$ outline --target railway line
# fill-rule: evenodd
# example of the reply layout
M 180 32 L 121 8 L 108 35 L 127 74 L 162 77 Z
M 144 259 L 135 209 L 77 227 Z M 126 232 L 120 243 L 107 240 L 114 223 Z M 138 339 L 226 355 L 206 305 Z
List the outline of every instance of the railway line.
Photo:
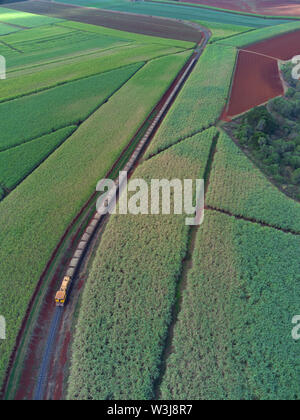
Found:
M 143 134 L 141 139 L 138 142 L 126 163 L 122 169 L 130 176 L 132 172 L 140 160 L 144 152 L 167 113 L 179 92 L 188 78 L 210 39 L 211 34 L 206 28 L 198 27 L 198 32 L 200 29 L 204 36 L 191 57 L 185 65 L 167 92 L 156 107 L 156 113 L 152 111 L 147 119 L 140 129 Z M 58 275 L 60 279 L 59 285 L 64 275 L 70 277 L 71 281 L 71 292 L 76 282 L 78 273 L 81 268 L 83 261 L 89 258 L 90 249 L 101 228 L 107 219 L 108 215 L 102 215 L 91 209 L 95 208 L 96 195 L 93 194 L 86 206 L 86 208 L 82 215 L 83 220 L 79 223 L 77 231 L 72 240 L 71 254 L 69 248 L 66 248 L 65 253 L 62 257 L 63 267 L 54 274 L 52 270 L 53 283 L 57 287 L 58 279 L 53 278 Z M 45 333 L 45 339 L 43 344 L 35 344 L 40 346 L 40 351 L 42 355 L 39 367 L 34 374 L 34 388 L 32 392 L 31 399 L 38 400 L 46 399 L 48 379 L 55 360 L 56 343 L 59 338 L 59 333 L 63 327 L 64 318 L 67 317 L 68 305 L 65 307 L 56 307 L 48 320 Z M 29 376 L 33 375 L 27 371 L 31 370 L 30 361 L 27 366 L 25 361 L 20 380 L 24 379 L 22 386 L 23 388 Z M 53 297 L 49 304 L 55 305 L 54 300 L 54 295 L 50 287 L 47 296 Z M 10 383 L 12 379 L 10 375 L 6 385 Z M 13 398 L 17 398 L 18 393 L 14 393 Z M 79 293 L 81 286 L 74 293 Z M 117 189 L 119 189 L 118 181 L 116 180 Z M 6 398 L 11 399 L 12 393 L 8 398 L 6 393 Z M 19 381 L 15 377 L 14 382 Z M 27 322 L 31 322 L 29 317 Z M 122 161 L 122 155 L 119 160 Z M 51 269 L 50 263 L 48 269 Z

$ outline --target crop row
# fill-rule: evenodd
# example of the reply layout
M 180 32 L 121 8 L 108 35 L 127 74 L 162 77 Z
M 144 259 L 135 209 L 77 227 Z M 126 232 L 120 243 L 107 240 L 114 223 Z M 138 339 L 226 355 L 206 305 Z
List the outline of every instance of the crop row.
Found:
M 70 126 L 41 137 L 29 142 L 0 153 L 0 184 L 5 185 L 10 191 L 15 187 L 43 161 L 67 139 L 74 131 L 78 127 L 74 126 Z
M 234 143 L 225 133 L 222 133 L 218 141 L 217 152 L 215 155 L 210 178 L 210 185 L 206 199 L 206 204 L 212 207 L 227 211 L 236 215 L 241 216 L 284 229 L 300 232 L 300 204 L 287 197 L 275 187 Z
M 0 151 L 23 143 L 27 141 L 64 127 L 81 123 L 111 95 L 121 86 L 137 71 L 142 67 L 143 63 L 139 63 L 103 74 L 68 83 L 49 90 L 0 104 L 0 112 L 2 116 L 0 123 L 0 130 L 3 134 L 0 143 Z
M 189 232 L 184 215 L 139 215 L 115 215 L 111 217 L 94 260 L 85 288 L 75 335 L 68 398 L 74 399 L 149 399 L 154 397 L 154 384 L 158 377 L 162 354 L 172 316 L 172 308 L 175 302 L 177 286 L 182 270 L 182 262 L 187 252 Z M 150 187 L 151 179 L 196 179 L 204 177 L 213 138 L 216 134 L 216 130 L 212 128 L 167 150 L 149 161 L 144 162 L 134 173 L 134 178 L 143 179 Z M 172 195 L 171 206 L 174 204 Z M 127 199 L 132 200 L 132 194 Z
M 1 36 L 18 31 L 19 31 L 19 28 L 2 23 L 0 23 L 0 34 Z
M 242 34 L 219 42 L 221 44 L 231 45 L 238 48 L 245 47 L 251 44 L 271 38 L 276 36 L 295 31 L 296 30 L 300 30 L 300 20 L 295 22 L 291 22 L 269 27 L 264 28 Z
M 179 140 L 192 135 L 216 123 L 225 105 L 228 95 L 232 75 L 236 58 L 236 50 L 231 47 L 227 47 L 216 45 L 209 45 L 204 52 L 189 79 L 180 93 L 170 111 L 162 124 L 146 154 L 148 157 L 157 153 L 175 143 Z
M 98 180 L 105 176 L 151 110 L 169 86 L 171 80 L 183 66 L 190 52 L 166 57 L 149 62 L 97 111 L 43 163 L 0 203 L 0 262 L 0 300 L 1 314 L 6 317 L 8 335 L 7 340 L 0 340 L 1 359 L 0 364 L 0 382 L 2 382 L 15 341 L 29 302 L 35 289 L 40 276 L 57 244 L 68 226 L 95 189 Z M 9 281 L 10 287 L 6 287 Z
M 14 50 L 8 61 L 8 69 L 13 69 L 42 63 L 73 56 L 77 54 L 97 52 L 126 45 L 128 45 L 129 41 L 123 41 L 116 38 L 102 37 L 92 33 L 80 31 L 73 31 L 61 36 L 45 38 L 39 41 L 35 39 L 35 40 L 20 42 L 12 42 L 8 39 L 6 42 L 13 47 L 17 48 L 18 51 Z
M 292 339 L 291 333 L 293 316 L 299 312 L 299 302 L 300 286 L 299 282 L 300 262 L 299 257 L 300 237 L 278 231 L 214 212 L 206 212 L 205 219 L 197 234 L 191 270 L 188 272 L 186 286 L 182 298 L 181 310 L 174 331 L 174 338 L 172 344 L 172 352 L 167 361 L 167 365 L 161 388 L 161 398 L 167 400 L 300 400 L 299 383 L 299 348 Z
M 161 56 L 178 52 L 181 49 L 165 46 L 133 44 L 122 48 L 103 51 L 96 55 L 84 56 L 68 60 L 65 58 L 54 64 L 52 62 L 49 68 L 43 69 L 43 67 L 33 68 L 28 72 L 25 68 L 24 73 L 18 72 L 17 77 L 9 77 L 4 83 L 0 84 L 0 101 L 4 101 L 13 98 L 19 97 L 62 84 L 67 82 L 102 73 L 131 64 L 153 59 Z

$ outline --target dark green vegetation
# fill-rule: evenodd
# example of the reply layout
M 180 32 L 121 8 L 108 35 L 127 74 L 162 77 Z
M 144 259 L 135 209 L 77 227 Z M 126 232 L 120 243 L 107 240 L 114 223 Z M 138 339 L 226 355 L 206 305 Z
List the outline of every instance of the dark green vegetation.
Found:
M 290 63 L 283 68 L 284 77 L 290 85 L 285 97 L 276 98 L 270 101 L 268 105 L 256 108 L 240 118 L 225 126 L 225 129 L 233 133 L 240 145 L 272 180 L 287 194 L 293 198 L 300 200 L 300 82 L 293 79 L 291 75 L 292 67 Z
M 71 126 L 56 131 L 21 145 L 0 153 L 0 185 L 4 185 L 9 192 L 15 187 L 57 148 L 76 130 L 77 126 Z
M 299 380 L 300 368 L 299 345 L 291 339 L 291 319 L 299 310 L 300 237 L 280 232 L 214 212 L 207 212 L 205 221 L 197 233 L 192 269 L 188 273 L 186 288 L 183 294 L 182 308 L 174 331 L 173 350 L 167 361 L 167 369 L 161 387 L 161 395 L 162 399 L 257 400 L 300 400 Z
M 142 67 L 142 63 L 140 63 L 102 74 L 86 78 L 34 94 L 0 104 L 0 112 L 2 117 L 0 121 L 0 130 L 3 134 L 0 141 L 0 151 L 25 142 L 64 127 L 81 123 L 90 115 L 109 97 L 117 90 L 136 72 Z
M 74 342 L 71 374 L 69 382 L 69 399 L 148 399 L 154 397 L 154 385 L 160 374 L 161 358 L 170 323 L 172 319 L 171 312 L 176 299 L 177 285 L 182 271 L 182 261 L 187 253 L 189 236 L 189 227 L 185 226 L 185 215 L 139 215 L 117 215 L 111 217 L 96 255 L 84 293 Z M 216 129 L 212 128 L 185 141 L 171 148 L 141 165 L 134 173 L 134 178 L 144 179 L 150 187 L 151 179 L 200 179 L 204 177 L 213 139 L 217 133 Z

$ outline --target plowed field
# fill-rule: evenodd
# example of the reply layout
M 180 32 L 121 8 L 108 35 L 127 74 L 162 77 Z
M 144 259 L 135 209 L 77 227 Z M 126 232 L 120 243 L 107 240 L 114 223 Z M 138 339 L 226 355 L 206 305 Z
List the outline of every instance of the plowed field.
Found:
M 229 104 L 222 117 L 222 119 L 227 120 L 234 116 L 242 113 L 254 107 L 264 103 L 270 99 L 283 94 L 284 92 L 279 73 L 278 64 L 276 60 L 246 51 L 240 51 L 239 55 Z
M 198 29 L 180 22 L 153 16 L 143 16 L 124 14 L 113 11 L 92 9 L 64 4 L 40 1 L 33 1 L 29 2 L 25 2 L 15 3 L 6 5 L 10 8 L 26 12 L 50 16 L 89 24 L 102 26 L 134 33 L 186 41 L 200 42 L 202 38 L 202 34 Z
M 247 51 L 257 52 L 258 53 L 263 54 L 282 60 L 289 60 L 294 56 L 300 54 L 300 31 L 296 31 L 283 35 L 281 35 L 275 38 L 269 39 L 265 41 L 257 43 L 247 47 Z
M 275 97 L 283 94 L 284 90 L 281 82 L 277 60 L 289 60 L 294 56 L 300 54 L 300 31 L 297 31 L 283 35 L 254 44 L 239 52 L 236 70 L 230 99 L 229 103 L 222 116 L 222 120 L 230 120 L 233 116 L 238 115 L 254 107 L 262 104 Z

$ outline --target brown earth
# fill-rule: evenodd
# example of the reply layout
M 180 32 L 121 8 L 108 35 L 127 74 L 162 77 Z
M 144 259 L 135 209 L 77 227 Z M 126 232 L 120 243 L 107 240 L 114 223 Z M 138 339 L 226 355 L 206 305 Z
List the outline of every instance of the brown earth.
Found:
M 274 38 L 257 43 L 250 46 L 245 50 L 267 55 L 284 61 L 289 60 L 295 56 L 300 54 L 300 30 L 286 34 L 278 36 Z
M 300 5 L 299 0 L 233 0 L 181 0 L 179 1 L 211 6 L 231 10 L 244 12 L 251 13 L 274 16 L 300 16 Z
M 101 26 L 141 34 L 179 40 L 195 42 L 200 42 L 202 38 L 202 33 L 195 28 L 182 22 L 163 18 L 103 10 L 99 10 L 77 6 L 54 3 L 43 1 L 29 1 L 9 4 L 5 7 L 17 10 L 44 15 Z
M 228 121 L 234 116 L 241 114 L 256 106 L 263 104 L 273 98 L 284 94 L 284 89 L 282 85 L 277 60 L 243 50 L 239 52 L 237 64 L 230 100 L 228 105 L 224 111 L 222 116 L 222 120 Z
M 254 107 L 262 104 L 273 98 L 284 94 L 284 87 L 281 78 L 277 60 L 289 60 L 294 56 L 300 54 L 300 30 L 282 35 L 254 44 L 240 51 L 239 54 L 229 103 L 224 110 L 221 119 L 227 121 L 235 116 L 245 112 Z

